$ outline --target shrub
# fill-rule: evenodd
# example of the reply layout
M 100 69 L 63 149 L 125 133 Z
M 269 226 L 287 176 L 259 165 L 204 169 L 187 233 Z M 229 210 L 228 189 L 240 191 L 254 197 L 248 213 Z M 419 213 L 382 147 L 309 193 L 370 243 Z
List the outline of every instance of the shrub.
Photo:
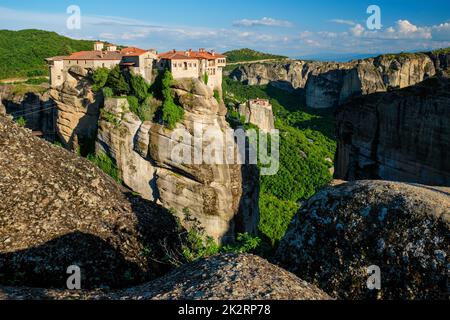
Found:
M 209 81 L 209 77 L 207 73 L 205 72 L 203 76 L 203 80 L 204 84 L 206 84 L 207 85 Z
M 236 253 L 240 254 L 249 253 L 255 252 L 261 244 L 262 242 L 260 238 L 252 235 L 248 233 L 243 233 L 245 234 L 238 234 L 237 238 L 237 242 L 235 244 L 224 246 L 221 250 L 222 252 L 229 253 Z
M 154 118 L 156 111 L 161 107 L 162 103 L 151 95 L 149 95 L 141 105 L 138 115 L 142 122 L 143 121 L 152 121 Z
M 104 98 L 112 98 L 114 94 L 112 89 L 108 87 L 104 87 L 102 90 Z
M 220 94 L 218 90 L 214 90 L 214 96 L 218 103 L 220 104 L 222 101 L 220 100 L 222 100 L 220 96 Z
M 103 109 L 101 109 L 101 117 L 106 121 L 113 124 L 117 129 L 120 126 L 121 122 L 121 120 L 117 118 L 117 116 Z
M 26 119 L 23 117 L 21 117 L 15 120 L 15 122 L 16 122 L 18 126 L 23 127 L 25 127 L 27 123 Z
M 87 159 L 93 163 L 100 168 L 103 172 L 107 174 L 117 182 L 121 184 L 122 182 L 119 176 L 119 171 L 114 162 L 107 154 L 102 152 L 95 155 L 96 154 L 91 154 L 87 156 Z
M 219 247 L 211 237 L 204 237 L 199 231 L 194 229 L 187 233 L 186 242 L 182 249 L 183 255 L 187 262 L 192 262 L 200 258 L 207 257 L 211 256 L 219 252 Z
M 134 96 L 128 96 L 127 99 L 129 105 L 130 111 L 137 115 L 138 115 L 139 111 L 139 99 Z

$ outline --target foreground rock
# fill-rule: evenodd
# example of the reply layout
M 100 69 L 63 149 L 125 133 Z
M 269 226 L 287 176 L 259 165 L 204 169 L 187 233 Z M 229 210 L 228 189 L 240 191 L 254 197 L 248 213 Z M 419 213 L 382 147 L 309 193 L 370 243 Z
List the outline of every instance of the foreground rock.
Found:
M 337 112 L 337 139 L 338 145 L 335 166 L 335 178 L 344 180 L 377 179 L 411 182 L 433 185 L 450 186 L 450 78 L 444 74 L 411 87 L 386 93 L 381 93 L 355 99 L 351 102 L 339 108 Z
M 195 224 L 204 229 L 206 234 L 220 242 L 233 241 L 238 233 L 255 233 L 259 222 L 259 173 L 256 166 L 242 166 L 228 162 L 223 153 L 224 147 L 218 152 L 223 164 L 208 164 L 205 159 L 201 165 L 194 162 L 193 154 L 198 153 L 203 156 L 208 155 L 208 147 L 214 139 L 224 140 L 229 126 L 225 119 L 226 108 L 214 98 L 213 91 L 197 79 L 184 79 L 174 82 L 172 89 L 177 101 L 181 104 L 185 112 L 184 119 L 177 124 L 176 131 L 188 134 L 182 155 L 191 157 L 190 161 L 175 161 L 171 155 L 181 153 L 174 150 L 180 145 L 180 136 L 159 123 L 143 122 L 129 110 L 127 99 L 107 99 L 103 113 L 100 119 L 97 140 L 97 153 L 107 153 L 116 162 L 124 183 L 147 199 L 157 201 L 164 207 L 171 210 L 180 220 L 186 228 L 191 228 Z M 198 146 L 198 132 L 205 135 Z M 237 148 L 232 139 L 231 148 L 236 152 Z
M 316 285 L 328 293 L 339 298 L 350 299 L 376 298 L 383 299 L 448 299 L 448 274 L 450 263 L 450 188 L 436 188 L 424 186 L 380 181 L 358 181 L 323 190 L 307 201 L 294 219 L 280 245 L 277 256 L 282 265 L 303 279 Z M 370 291 L 367 287 L 367 268 L 373 265 L 379 266 L 381 270 L 381 291 Z
M 256 256 L 250 255 L 220 255 L 198 261 L 184 266 L 161 278 L 141 286 L 120 291 L 107 293 L 97 292 L 80 292 L 22 288 L 12 288 L 0 287 L 0 299 L 114 299 L 133 300 L 137 299 L 178 300 L 209 300 L 213 299 L 234 300 L 326 300 L 331 299 L 326 293 L 298 278 L 294 275 Z
M 30 131 L 19 127 L 5 117 L 0 117 L 0 237 L 0 283 L 4 285 L 19 285 L 49 287 L 66 287 L 67 268 L 72 265 L 80 266 L 85 288 L 104 286 L 111 287 L 123 287 L 160 276 L 170 270 L 171 266 L 162 262 L 168 250 L 176 250 L 179 239 L 177 223 L 171 214 L 162 208 L 140 198 L 132 196 L 92 164 L 64 150 L 32 136 Z

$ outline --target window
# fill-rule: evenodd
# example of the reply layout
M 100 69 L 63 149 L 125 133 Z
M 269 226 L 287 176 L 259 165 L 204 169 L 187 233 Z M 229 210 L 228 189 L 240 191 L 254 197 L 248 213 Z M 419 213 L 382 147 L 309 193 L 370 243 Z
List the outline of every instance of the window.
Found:
M 58 75 L 57 78 L 57 80 L 61 80 L 61 75 Z
M 184 62 L 184 70 L 187 70 L 188 68 L 188 63 L 186 62 Z

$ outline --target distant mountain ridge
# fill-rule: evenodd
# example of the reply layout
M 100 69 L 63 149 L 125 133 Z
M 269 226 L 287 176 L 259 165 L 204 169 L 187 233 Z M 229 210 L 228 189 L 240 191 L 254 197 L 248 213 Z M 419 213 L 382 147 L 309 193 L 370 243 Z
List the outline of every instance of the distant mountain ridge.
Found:
M 230 63 L 244 62 L 264 60 L 275 59 L 285 59 L 288 57 L 284 56 L 265 53 L 246 48 L 242 49 L 234 50 L 226 52 L 224 54 L 227 58 L 227 62 Z

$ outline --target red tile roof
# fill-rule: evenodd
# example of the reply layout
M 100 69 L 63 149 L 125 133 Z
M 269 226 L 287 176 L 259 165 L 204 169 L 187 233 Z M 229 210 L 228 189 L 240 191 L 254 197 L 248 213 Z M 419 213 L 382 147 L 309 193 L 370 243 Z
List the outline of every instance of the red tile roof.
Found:
M 123 55 L 126 56 L 139 56 L 143 54 L 148 52 L 148 50 L 144 50 L 139 48 L 133 47 L 130 47 L 123 49 L 119 52 Z
M 82 52 L 78 52 L 71 54 L 71 55 L 64 58 L 64 60 L 122 60 L 122 54 L 116 51 L 80 51 Z
M 199 60 L 203 59 L 210 60 L 221 58 L 225 58 L 225 56 L 217 53 L 215 53 L 204 51 L 177 51 L 173 50 L 168 52 L 160 54 L 157 56 L 161 59 L 174 60 L 193 60 L 191 59 Z

